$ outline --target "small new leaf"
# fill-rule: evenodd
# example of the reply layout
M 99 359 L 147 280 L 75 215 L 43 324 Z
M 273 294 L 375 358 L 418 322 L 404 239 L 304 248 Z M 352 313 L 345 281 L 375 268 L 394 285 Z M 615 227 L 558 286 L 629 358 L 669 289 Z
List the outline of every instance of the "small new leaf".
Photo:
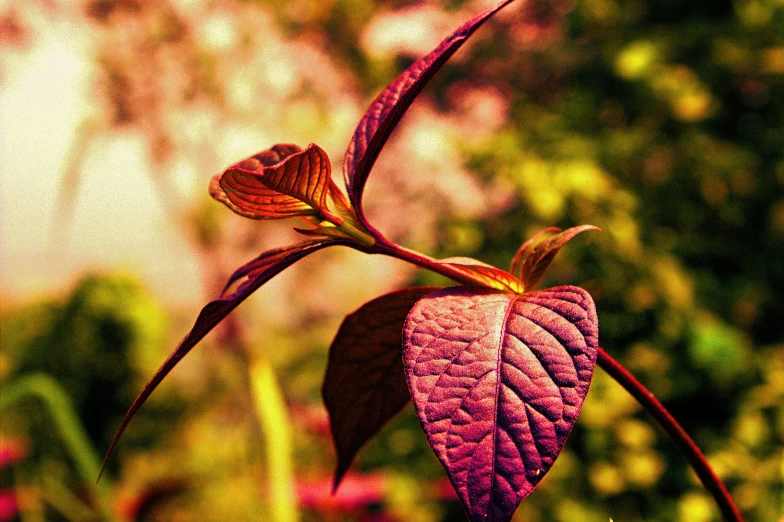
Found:
M 268 251 L 244 266 L 232 275 L 227 288 L 240 279 L 245 279 L 233 292 L 212 301 L 203 307 L 191 330 L 164 362 L 134 401 L 125 415 L 107 450 L 100 473 L 102 473 L 113 451 L 129 423 L 147 399 L 181 359 L 237 306 L 270 279 L 298 260 L 322 248 L 339 243 L 335 240 L 320 239 L 307 241 L 288 247 Z
M 561 232 L 561 229 L 556 227 L 548 227 L 537 232 L 524 243 L 518 250 L 512 260 L 510 267 L 510 272 L 520 278 L 523 259 L 525 254 L 530 246 L 536 243 L 543 235 L 551 233 Z
M 392 292 L 367 302 L 344 319 L 329 350 L 329 359 L 322 390 L 324 402 L 329 413 L 333 438 L 338 458 L 334 481 L 335 490 L 359 449 L 408 403 L 410 397 L 403 372 L 402 351 L 402 331 L 406 316 L 417 301 L 438 287 L 413 287 Z
M 331 166 L 326 152 L 313 143 L 303 150 L 293 144 L 280 144 L 229 167 L 223 174 L 214 177 L 210 186 L 210 194 L 238 214 L 255 219 L 272 219 L 296 216 L 309 216 L 332 217 L 327 204 L 327 195 L 336 189 L 331 178 Z
M 589 294 L 580 288 L 564 286 L 518 295 L 465 287 L 455 287 L 433 292 L 417 302 L 406 319 L 404 330 L 404 363 L 407 381 L 418 416 L 432 448 L 443 465 L 471 521 L 509 522 L 518 505 L 539 483 L 561 451 L 580 411 L 593 374 L 598 350 L 598 326 L 594 303 Z
M 526 290 L 533 290 L 544 275 L 557 254 L 564 245 L 578 234 L 590 230 L 602 230 L 594 225 L 583 225 L 567 229 L 547 239 L 536 242 L 544 233 L 560 230 L 556 228 L 544 229 L 536 234 L 522 245 L 514 257 L 512 264 L 512 273 L 516 273 L 525 286 Z

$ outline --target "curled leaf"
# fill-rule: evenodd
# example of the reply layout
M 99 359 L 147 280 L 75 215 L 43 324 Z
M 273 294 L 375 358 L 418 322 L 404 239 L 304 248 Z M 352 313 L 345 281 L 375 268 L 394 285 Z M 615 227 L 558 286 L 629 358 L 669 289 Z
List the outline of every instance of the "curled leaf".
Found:
M 568 229 L 536 244 L 537 239 L 545 233 L 560 230 L 556 228 L 550 228 L 540 231 L 531 238 L 519 249 L 512 262 L 512 272 L 518 274 L 518 278 L 523 282 L 526 289 L 530 290 L 534 288 L 544 275 L 555 257 L 563 246 L 577 235 L 588 230 L 595 230 L 600 231 L 601 229 L 592 225 L 582 225 Z
M 109 446 L 101 468 L 101 474 L 108 460 L 126 428 L 137 412 L 161 382 L 187 353 L 244 300 L 274 276 L 298 260 L 322 248 L 339 243 L 333 240 L 319 239 L 304 242 L 288 247 L 267 251 L 243 267 L 231 277 L 233 281 L 246 278 L 233 292 L 212 301 L 202 308 L 192 329 L 169 356 L 136 398 L 123 418 L 121 423 Z
M 310 144 L 304 151 L 291 144 L 280 144 L 229 167 L 223 174 L 214 177 L 210 185 L 210 194 L 238 214 L 255 219 L 270 219 L 297 216 L 332 216 L 327 204 L 327 195 L 337 189 L 331 178 L 331 166 L 326 152 L 315 144 Z
M 395 79 L 371 104 L 360 121 L 349 144 L 344 161 L 344 176 L 349 197 L 360 218 L 364 222 L 361 201 L 365 184 L 370 171 L 385 143 L 403 115 L 421 91 L 443 65 L 485 21 L 513 0 L 504 0 L 495 7 L 475 17 L 461 26 L 427 55 L 417 60 Z
M 462 257 L 455 257 L 444 259 L 439 261 L 439 263 L 448 265 L 470 274 L 481 281 L 484 286 L 514 293 L 522 293 L 525 289 L 524 284 L 518 279 L 510 273 L 479 261 L 472 258 Z
M 561 451 L 580 411 L 592 377 L 597 356 L 598 326 L 594 303 L 589 294 L 580 288 L 566 286 L 516 295 L 464 287 L 450 288 L 433 292 L 417 302 L 407 317 L 404 330 L 404 362 L 407 381 L 420 422 L 435 453 L 444 466 L 457 493 L 472 521 L 508 522 L 521 501 L 536 487 Z
M 359 449 L 408 403 L 410 397 L 403 372 L 402 351 L 402 331 L 406 316 L 417 301 L 438 287 L 413 287 L 392 292 L 367 302 L 344 319 L 329 350 L 329 359 L 322 390 L 325 405 L 329 413 L 333 438 L 338 458 L 333 486 L 335 490 Z

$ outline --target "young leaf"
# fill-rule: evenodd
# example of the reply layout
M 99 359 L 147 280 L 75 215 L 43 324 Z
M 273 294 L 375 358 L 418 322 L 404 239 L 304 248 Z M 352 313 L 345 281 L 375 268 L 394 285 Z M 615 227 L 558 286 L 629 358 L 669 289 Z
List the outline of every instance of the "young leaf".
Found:
M 505 0 L 495 7 L 477 16 L 464 24 L 442 42 L 429 54 L 417 60 L 402 73 L 373 101 L 360 121 L 349 144 L 344 161 L 344 176 L 350 200 L 364 224 L 361 200 L 367 177 L 381 150 L 392 132 L 403 115 L 417 96 L 440 68 L 486 20 L 514 0 Z
M 548 227 L 537 232 L 524 243 L 518 250 L 512 260 L 510 266 L 510 273 L 515 274 L 520 278 L 523 259 L 525 254 L 530 247 L 534 244 L 544 235 L 550 233 L 561 232 L 561 229 L 556 227 Z
M 431 446 L 446 470 L 472 521 L 508 521 L 521 501 L 536 487 L 562 449 L 578 415 L 591 380 L 597 356 L 598 328 L 594 303 L 589 294 L 580 288 L 564 286 L 546 290 L 514 295 L 465 287 L 448 288 L 429 294 L 416 304 L 407 317 L 404 329 L 404 362 L 407 381 L 419 418 Z
M 242 276 L 232 275 L 232 281 L 247 276 L 246 280 L 238 286 L 235 291 L 210 302 L 200 312 L 192 329 L 156 372 L 134 401 L 125 415 L 108 449 L 101 468 L 101 474 L 108 460 L 127 426 L 144 403 L 160 383 L 187 353 L 237 306 L 270 279 L 295 262 L 311 253 L 330 245 L 341 244 L 334 240 L 321 239 L 307 241 L 288 247 L 275 249 L 264 253 L 253 261 L 241 268 Z
M 510 291 L 514 293 L 522 293 L 525 289 L 523 283 L 510 273 L 479 261 L 472 258 L 462 257 L 454 257 L 445 259 L 438 261 L 442 264 L 446 264 L 479 277 L 487 287 L 493 288 L 504 291 Z
M 573 227 L 559 233 L 552 237 L 530 246 L 541 234 L 552 229 L 546 229 L 536 234 L 524 244 L 515 256 L 515 261 L 522 256 L 522 262 L 519 266 L 520 273 L 518 277 L 523 281 L 526 289 L 533 289 L 541 279 L 560 250 L 565 244 L 577 235 L 585 231 L 592 230 L 602 230 L 594 225 L 582 225 Z
M 406 316 L 418 300 L 439 287 L 414 287 L 395 291 L 369 301 L 344 319 L 330 348 L 329 359 L 322 390 L 324 402 L 329 413 L 333 437 L 338 459 L 333 488 L 336 489 L 359 449 L 405 406 L 410 397 L 404 375 L 402 357 L 402 331 Z
M 334 184 L 331 178 L 331 166 L 326 152 L 315 144 L 310 144 L 304 151 L 292 144 L 280 144 L 231 166 L 222 174 L 214 177 L 210 186 L 210 194 L 238 214 L 255 219 L 270 219 L 304 215 L 316 215 L 331 216 L 327 203 L 327 196 Z

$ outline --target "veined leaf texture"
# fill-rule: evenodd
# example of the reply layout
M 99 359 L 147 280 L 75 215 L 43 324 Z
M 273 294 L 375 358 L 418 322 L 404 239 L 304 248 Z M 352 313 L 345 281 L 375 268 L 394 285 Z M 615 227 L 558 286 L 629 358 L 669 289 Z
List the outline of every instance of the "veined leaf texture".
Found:
M 578 287 L 563 286 L 519 295 L 462 287 L 439 290 L 418 301 L 409 314 L 404 327 L 404 362 L 407 380 L 418 415 L 432 448 L 444 466 L 472 521 L 508 521 L 521 501 L 536 487 L 562 449 L 582 407 L 594 370 L 598 344 L 598 323 L 594 303 L 589 294 Z

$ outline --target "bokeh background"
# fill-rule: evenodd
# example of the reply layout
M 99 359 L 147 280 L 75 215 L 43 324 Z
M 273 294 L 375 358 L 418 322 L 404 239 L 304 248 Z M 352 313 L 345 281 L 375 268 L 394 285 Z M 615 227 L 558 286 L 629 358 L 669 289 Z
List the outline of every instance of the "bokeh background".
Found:
M 99 485 L 94 484 L 98 463 L 126 407 L 234 268 L 266 249 L 295 241 L 290 222 L 253 222 L 235 216 L 207 196 L 208 179 L 231 163 L 279 142 L 317 143 L 329 152 L 338 178 L 344 149 L 363 110 L 386 83 L 465 20 L 494 3 L 486 0 L 244 0 L 4 0 L 0 10 L 0 521 L 87 520 L 460 521 L 465 517 L 409 406 L 362 451 L 336 497 L 328 494 L 335 460 L 320 392 L 327 347 L 343 316 L 374 296 L 402 285 L 444 282 L 399 263 L 335 248 L 312 255 L 268 284 L 186 358 L 156 392 L 128 430 Z M 375 168 L 366 192 L 367 212 L 377 227 L 393 240 L 435 256 L 471 256 L 505 268 L 519 245 L 539 228 L 591 223 L 604 229 L 572 241 L 551 268 L 547 284 L 580 284 L 596 297 L 603 347 L 630 368 L 665 404 L 704 450 L 750 522 L 784 520 L 784 2 L 777 0 L 531 0 L 502 10 L 448 64 L 405 117 Z M 666 436 L 619 386 L 598 369 L 580 419 L 554 468 L 515 514 L 515 521 L 719 521 L 717 509 Z

